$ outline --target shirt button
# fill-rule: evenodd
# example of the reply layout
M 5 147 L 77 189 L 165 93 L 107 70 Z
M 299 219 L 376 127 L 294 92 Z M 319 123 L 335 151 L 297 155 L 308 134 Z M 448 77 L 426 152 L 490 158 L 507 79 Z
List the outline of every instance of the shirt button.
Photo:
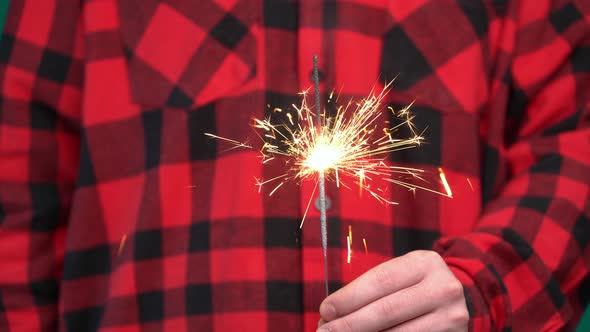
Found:
M 331 200 L 327 195 L 325 198 L 326 208 L 326 210 L 329 210 L 331 207 Z M 320 211 L 320 200 L 318 195 L 314 203 L 314 208 L 315 206 L 316 210 Z
M 318 70 L 318 76 L 319 82 L 323 82 L 325 79 L 325 74 L 323 70 L 319 69 Z M 313 84 L 313 76 L 314 78 L 313 68 L 310 72 L 309 77 L 310 80 Z

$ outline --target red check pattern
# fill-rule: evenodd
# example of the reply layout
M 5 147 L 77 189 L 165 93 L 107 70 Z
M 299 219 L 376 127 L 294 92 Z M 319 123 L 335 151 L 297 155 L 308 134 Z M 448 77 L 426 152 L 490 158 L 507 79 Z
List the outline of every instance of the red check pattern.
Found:
M 296 93 L 310 86 L 311 55 L 319 54 L 323 91 L 339 90 L 341 98 L 365 96 L 376 83 L 397 79 L 387 102 L 398 107 L 415 100 L 416 126 L 427 129 L 428 144 L 422 148 L 393 154 L 390 161 L 433 171 L 442 166 L 453 189 L 454 199 L 392 187 L 389 193 L 400 205 L 384 206 L 356 192 L 329 186 L 330 289 L 337 289 L 376 264 L 416 249 L 436 249 L 464 284 L 471 313 L 471 329 L 479 331 L 572 330 L 590 297 L 590 3 L 582 0 L 497 1 L 437 0 L 404 1 L 152 0 L 12 0 L 0 49 L 0 331 L 313 331 L 323 295 L 323 272 L 317 211 L 312 208 L 302 231 L 298 226 L 313 190 L 313 183 L 288 183 L 269 198 L 269 187 L 258 194 L 252 177 L 270 178 L 284 172 L 280 163 L 261 164 L 254 151 L 232 150 L 202 134 L 206 132 L 247 142 L 256 138 L 247 124 L 253 116 L 259 118 L 298 102 Z M 347 264 L 346 237 L 350 225 L 353 231 L 353 259 Z

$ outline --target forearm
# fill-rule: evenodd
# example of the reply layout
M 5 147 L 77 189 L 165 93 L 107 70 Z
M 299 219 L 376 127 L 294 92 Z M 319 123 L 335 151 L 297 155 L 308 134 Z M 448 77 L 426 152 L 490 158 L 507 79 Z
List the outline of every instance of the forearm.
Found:
M 564 325 L 573 317 L 572 305 L 577 305 L 571 295 L 576 293 L 581 282 L 587 275 L 589 258 L 588 249 L 590 238 L 590 187 L 588 183 L 590 176 L 590 141 L 574 143 L 590 136 L 585 128 L 558 139 L 564 143 L 572 143 L 570 148 L 558 152 L 539 155 L 537 161 L 515 176 L 506 186 L 501 195 L 489 203 L 474 232 L 463 237 L 444 239 L 438 243 L 436 248 L 444 257 L 447 263 L 464 284 L 471 298 L 472 320 L 475 330 L 490 326 L 497 330 L 507 327 L 525 326 L 537 330 Z M 555 169 L 555 158 L 559 159 L 559 169 Z

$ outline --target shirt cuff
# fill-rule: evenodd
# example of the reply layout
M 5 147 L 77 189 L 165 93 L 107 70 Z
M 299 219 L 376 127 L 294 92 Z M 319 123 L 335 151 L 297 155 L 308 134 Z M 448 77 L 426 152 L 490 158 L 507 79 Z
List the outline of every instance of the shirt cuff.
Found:
M 466 304 L 470 316 L 469 323 L 469 331 L 491 331 L 491 319 L 488 307 L 484 298 L 481 292 L 470 275 L 466 272 L 457 266 L 449 265 L 450 270 L 461 283 L 463 286 Z

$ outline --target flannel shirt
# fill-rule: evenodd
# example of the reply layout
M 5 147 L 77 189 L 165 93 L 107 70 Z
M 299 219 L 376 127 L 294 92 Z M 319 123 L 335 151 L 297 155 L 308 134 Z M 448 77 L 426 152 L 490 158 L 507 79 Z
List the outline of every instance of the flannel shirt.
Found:
M 392 153 L 389 161 L 435 172 L 442 166 L 453 191 L 453 199 L 391 186 L 387 193 L 400 205 L 384 206 L 368 196 L 328 184 L 330 290 L 336 290 L 376 264 L 417 249 L 437 250 L 465 287 L 474 331 L 572 330 L 590 296 L 590 118 L 590 1 L 350 0 L 330 1 L 238 0 L 12 0 L 0 49 L 0 331 L 313 331 L 317 324 L 324 280 L 318 213 L 312 206 L 302 229 L 298 227 L 313 190 L 313 181 L 287 183 L 271 196 L 266 186 L 259 195 L 253 177 L 269 179 L 286 171 L 281 163 L 261 164 L 256 150 L 232 149 L 203 135 L 207 132 L 241 141 L 253 141 L 250 119 L 274 114 L 273 109 L 299 103 L 297 93 L 310 87 L 311 55 L 319 54 L 323 97 L 335 89 L 342 99 L 366 96 L 372 88 L 397 77 L 385 102 L 398 108 L 414 101 L 415 124 L 425 132 L 428 143 L 417 149 Z M 353 232 L 353 260 L 347 264 L 347 237 L 349 224 Z

